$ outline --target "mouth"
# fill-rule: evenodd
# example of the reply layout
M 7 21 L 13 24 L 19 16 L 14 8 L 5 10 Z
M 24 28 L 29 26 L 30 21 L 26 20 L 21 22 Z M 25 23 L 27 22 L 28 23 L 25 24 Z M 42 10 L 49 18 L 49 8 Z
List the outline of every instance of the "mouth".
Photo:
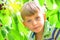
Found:
M 33 29 L 38 29 L 40 27 L 38 26 Z

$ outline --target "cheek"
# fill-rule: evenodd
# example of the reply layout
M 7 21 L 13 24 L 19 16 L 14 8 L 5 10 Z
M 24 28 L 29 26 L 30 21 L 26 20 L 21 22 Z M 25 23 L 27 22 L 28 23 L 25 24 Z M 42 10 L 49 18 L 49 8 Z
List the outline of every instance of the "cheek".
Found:
M 44 20 L 40 20 L 40 22 L 38 23 L 40 26 L 44 26 Z
M 26 27 L 31 30 L 32 30 L 33 26 L 28 24 L 26 24 Z
M 44 25 L 44 21 L 45 20 L 41 21 L 41 25 Z
M 41 24 L 44 24 L 44 18 L 45 17 L 41 18 Z
M 44 23 L 39 23 L 39 26 L 42 27 L 44 26 Z

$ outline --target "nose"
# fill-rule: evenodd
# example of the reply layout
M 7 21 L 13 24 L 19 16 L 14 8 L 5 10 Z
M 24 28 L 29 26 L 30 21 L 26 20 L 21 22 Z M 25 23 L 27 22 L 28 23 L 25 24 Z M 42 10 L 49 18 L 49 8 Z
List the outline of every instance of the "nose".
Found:
M 37 23 L 38 22 L 34 21 L 31 23 L 35 26 Z

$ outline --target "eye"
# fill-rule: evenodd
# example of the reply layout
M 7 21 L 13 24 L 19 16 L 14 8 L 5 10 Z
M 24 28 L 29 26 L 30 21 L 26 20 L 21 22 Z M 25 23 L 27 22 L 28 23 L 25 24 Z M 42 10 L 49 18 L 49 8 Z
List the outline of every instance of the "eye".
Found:
M 31 22 L 31 20 L 27 20 L 27 22 Z
M 35 20 L 40 20 L 40 17 L 36 17 Z

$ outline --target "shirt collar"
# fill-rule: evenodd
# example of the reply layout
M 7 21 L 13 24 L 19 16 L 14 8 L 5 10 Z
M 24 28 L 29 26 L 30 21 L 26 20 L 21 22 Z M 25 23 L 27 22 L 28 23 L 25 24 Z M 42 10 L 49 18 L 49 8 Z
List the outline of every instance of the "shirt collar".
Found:
M 49 28 L 50 25 L 48 21 L 46 19 L 46 22 L 44 24 L 44 31 L 43 35 L 45 35 L 46 29 L 49 31 L 50 31 L 50 26 Z M 35 32 L 31 32 L 31 37 L 34 38 L 35 34 Z

